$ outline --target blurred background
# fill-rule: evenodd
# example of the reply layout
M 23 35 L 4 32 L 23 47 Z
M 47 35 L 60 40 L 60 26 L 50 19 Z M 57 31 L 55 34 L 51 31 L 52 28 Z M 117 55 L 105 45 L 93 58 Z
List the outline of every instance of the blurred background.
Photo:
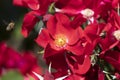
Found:
M 26 38 L 23 37 L 21 33 L 21 27 L 24 16 L 28 11 L 28 9 L 16 6 L 15 7 L 12 3 L 12 0 L 0 0 L 0 42 L 4 41 L 5 42 L 6 42 L 8 46 L 13 48 L 14 49 L 19 52 L 26 51 L 30 50 L 30 51 L 34 52 L 34 53 L 38 60 L 39 65 L 43 67 L 45 70 L 46 66 L 45 63 L 42 59 L 42 54 L 39 53 L 39 52 L 42 48 L 37 45 L 34 41 L 34 40 L 37 36 L 37 32 L 35 32 L 35 30 L 32 31 L 30 35 Z M 7 28 L 11 22 L 15 24 L 15 26 L 11 29 L 7 29 Z

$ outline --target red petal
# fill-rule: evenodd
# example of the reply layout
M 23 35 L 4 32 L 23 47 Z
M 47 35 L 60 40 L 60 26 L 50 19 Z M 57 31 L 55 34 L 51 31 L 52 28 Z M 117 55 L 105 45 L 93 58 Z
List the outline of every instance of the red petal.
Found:
M 105 76 L 105 74 L 101 71 L 99 70 L 98 76 L 98 80 L 104 80 Z
M 71 45 L 66 46 L 65 49 L 72 52 L 74 55 L 80 55 L 84 54 L 84 49 L 85 51 L 86 45 L 88 43 L 84 42 L 86 43 L 83 43 L 80 41 L 74 45 L 71 46 Z M 83 45 L 81 44 L 85 44 L 85 46 Z
M 66 13 L 70 15 L 72 15 L 79 14 L 79 12 L 82 7 L 82 1 L 80 0 L 75 0 L 77 1 L 71 0 L 66 0 L 68 1 L 63 0 L 59 0 L 58 3 L 57 1 L 55 6 L 58 6 L 56 7 L 60 9 L 62 13 Z M 66 4 L 67 4 L 67 5 L 66 6 Z
M 48 32 L 47 29 L 42 29 L 41 33 L 40 33 L 35 41 L 41 46 L 44 48 L 46 47 L 48 43 L 52 40 L 50 37 Z
M 92 41 L 98 38 L 101 32 L 105 26 L 104 24 L 98 24 L 100 25 L 96 24 L 90 24 L 92 25 L 88 25 L 85 29 L 84 32 L 85 30 L 85 32 Z
M 34 10 L 38 10 L 40 8 L 40 4 L 39 4 L 38 0 L 23 0 L 24 3 L 30 8 Z
M 47 28 L 50 34 L 53 35 L 55 34 L 56 26 L 57 20 L 56 22 L 55 16 L 54 16 L 50 18 L 47 23 Z
M 69 28 L 65 26 L 64 26 L 60 23 L 58 22 L 56 25 L 56 34 L 62 34 L 66 36 L 66 38 L 67 36 L 69 40 L 70 38 L 72 33 L 74 32 L 72 28 L 69 26 Z
M 84 74 L 90 69 L 91 65 L 90 56 L 86 55 L 83 55 L 84 59 L 83 63 L 81 64 L 79 64 L 79 63 L 75 61 L 73 65 L 69 63 L 71 62 L 68 60 L 67 59 L 68 65 L 69 65 L 71 70 L 72 70 L 73 73 L 82 74 Z M 74 57 L 74 59 L 75 59 L 75 58 Z
M 22 33 L 24 37 L 27 37 L 30 32 L 31 30 L 32 32 L 32 30 L 39 19 L 34 15 L 37 14 L 38 15 L 36 12 L 32 11 L 28 13 L 27 13 L 24 18 L 22 26 Z
M 52 47 L 48 44 L 49 45 L 45 48 L 44 59 L 45 59 L 47 64 L 49 65 L 51 63 L 52 68 L 55 68 L 58 72 L 65 71 L 66 72 L 68 68 L 68 66 L 66 62 L 65 55 L 65 51 L 61 50 L 62 51 L 57 51 L 51 48 Z M 60 74 L 61 76 L 61 73 L 56 74 L 59 75 Z M 58 63 L 59 63 L 59 64 L 58 65 Z
M 56 50 L 51 47 L 50 44 L 48 44 L 45 49 L 44 58 L 45 58 L 59 54 L 61 54 L 61 55 L 65 53 L 65 51 L 63 50 Z
M 72 28 L 70 26 L 68 26 L 69 24 L 70 23 L 69 18 L 66 16 L 62 14 L 55 14 L 56 15 L 50 18 L 50 19 L 48 20 L 48 22 L 47 22 L 47 28 L 49 32 L 51 35 L 54 35 L 55 33 L 59 33 L 60 32 L 62 33 L 65 30 L 68 32 Z M 62 32 L 61 31 L 62 31 Z M 70 33 L 70 32 L 69 33 Z
M 68 43 L 73 44 L 77 41 L 78 41 L 79 37 L 79 29 L 74 29 L 70 26 L 70 22 L 67 16 L 66 16 L 62 14 L 56 14 L 55 16 L 51 17 L 47 23 L 47 28 L 49 32 L 52 36 L 54 39 L 57 34 L 59 34 L 57 35 L 61 34 L 65 36 L 66 36 L 69 41 Z M 62 19 L 63 17 L 63 21 Z M 71 35 L 72 34 L 74 35 Z
M 65 35 L 68 40 L 68 44 L 70 45 L 75 44 L 79 39 L 79 35 L 80 37 L 79 32 L 79 28 L 73 29 L 71 26 L 67 27 L 62 25 L 58 22 L 56 25 L 56 34 L 61 34 Z M 71 34 L 72 34 L 72 35 L 71 36 Z
M 5 54 L 7 47 L 5 43 L 4 42 L 0 42 L 0 66 L 4 64 L 5 62 L 6 54 Z
M 120 66 L 119 68 L 120 64 L 120 52 L 116 51 L 109 51 L 105 54 L 104 59 L 105 60 L 109 63 L 113 65 L 114 68 L 115 66 L 115 69 L 120 71 Z M 114 56 L 114 54 L 115 54 L 115 55 Z
M 75 28 L 79 27 L 81 25 L 85 22 L 87 21 L 85 20 L 87 19 L 83 18 L 84 17 L 80 14 L 76 16 L 75 17 L 71 23 L 72 27 Z
M 65 15 L 63 14 L 57 13 L 56 15 L 55 13 L 56 19 L 56 20 L 62 24 L 64 26 L 68 27 L 69 28 L 70 19 Z
M 22 6 L 22 7 L 26 5 L 23 4 L 23 0 L 13 0 L 13 4 L 18 6 Z

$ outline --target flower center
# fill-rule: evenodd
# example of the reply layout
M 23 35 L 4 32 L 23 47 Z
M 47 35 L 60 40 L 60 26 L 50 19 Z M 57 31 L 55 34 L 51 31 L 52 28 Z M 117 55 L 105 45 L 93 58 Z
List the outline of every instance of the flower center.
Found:
M 94 11 L 90 9 L 87 8 L 87 9 L 82 10 L 81 13 L 83 16 L 83 17 L 88 18 L 93 16 L 94 15 Z
M 60 35 L 56 35 L 55 38 L 55 45 L 58 47 L 65 47 L 68 41 L 66 37 L 64 35 L 58 34 Z
M 115 32 L 114 30 L 113 36 L 118 40 L 120 40 L 120 30 L 116 30 Z

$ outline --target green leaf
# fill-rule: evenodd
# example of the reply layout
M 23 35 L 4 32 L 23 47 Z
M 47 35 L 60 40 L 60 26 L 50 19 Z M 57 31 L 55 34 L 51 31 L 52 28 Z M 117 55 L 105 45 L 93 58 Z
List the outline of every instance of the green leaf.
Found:
M 49 7 L 48 11 L 49 13 L 54 14 L 55 12 L 55 8 L 54 10 L 55 3 L 53 2 Z
M 35 28 L 34 28 L 37 33 L 39 33 L 42 29 L 44 26 L 44 24 L 42 20 L 40 20 L 35 26 Z
M 3 75 L 1 76 L 0 80 L 24 80 L 23 76 L 17 71 L 15 70 L 11 70 L 9 71 Z

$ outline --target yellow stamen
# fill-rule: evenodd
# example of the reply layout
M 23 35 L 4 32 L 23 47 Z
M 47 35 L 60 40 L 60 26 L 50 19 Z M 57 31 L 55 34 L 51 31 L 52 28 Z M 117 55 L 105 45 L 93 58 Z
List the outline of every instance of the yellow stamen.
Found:
M 67 43 L 68 42 L 66 37 L 63 35 L 60 34 L 55 36 L 55 41 L 54 41 L 56 46 L 59 47 L 65 47 Z

